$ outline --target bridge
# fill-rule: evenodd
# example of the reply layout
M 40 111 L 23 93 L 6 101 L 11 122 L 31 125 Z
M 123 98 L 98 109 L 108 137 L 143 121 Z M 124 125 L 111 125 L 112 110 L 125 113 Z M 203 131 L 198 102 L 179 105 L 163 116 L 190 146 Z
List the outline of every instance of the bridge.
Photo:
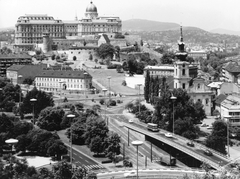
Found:
M 122 125 L 127 128 L 128 128 L 128 138 L 129 140 L 130 130 L 140 133 L 144 135 L 146 139 L 151 139 L 148 141 L 154 141 L 159 142 L 172 148 L 176 151 L 179 151 L 183 153 L 188 156 L 190 156 L 195 159 L 202 163 L 203 162 L 208 163 L 212 168 L 217 169 L 221 169 L 220 165 L 223 166 L 227 164 L 231 161 L 227 156 L 221 153 L 207 147 L 201 144 L 194 142 L 195 146 L 193 147 L 187 146 L 186 143 L 190 141 L 190 140 L 178 135 L 174 134 L 174 138 L 167 138 L 164 134 L 168 132 L 167 131 L 160 129 L 160 132 L 152 132 L 147 129 L 147 124 L 135 123 L 131 123 L 122 122 Z M 205 151 L 208 150 L 212 152 L 214 156 L 208 156 L 204 154 L 204 150 Z

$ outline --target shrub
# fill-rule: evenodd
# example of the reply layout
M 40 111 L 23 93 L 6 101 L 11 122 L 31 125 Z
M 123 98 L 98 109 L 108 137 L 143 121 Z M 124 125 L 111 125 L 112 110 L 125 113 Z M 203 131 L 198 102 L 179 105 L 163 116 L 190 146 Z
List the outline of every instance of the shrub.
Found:
M 102 105 L 106 102 L 105 101 L 104 99 L 100 99 L 99 103 Z
M 108 100 L 108 105 L 111 106 L 116 106 L 116 101 L 114 100 L 110 100 L 109 102 Z
M 123 79 L 122 85 L 125 86 L 127 85 L 126 81 L 124 80 Z

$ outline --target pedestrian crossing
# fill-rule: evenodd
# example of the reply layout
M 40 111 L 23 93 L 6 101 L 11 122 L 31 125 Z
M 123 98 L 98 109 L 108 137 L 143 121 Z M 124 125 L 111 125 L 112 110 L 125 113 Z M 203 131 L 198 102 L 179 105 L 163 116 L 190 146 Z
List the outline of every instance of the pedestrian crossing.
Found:
M 106 168 L 101 165 L 97 164 L 95 165 L 78 165 L 80 166 L 87 170 L 97 170 L 104 169 Z M 77 163 L 76 163 L 77 165 L 79 164 Z

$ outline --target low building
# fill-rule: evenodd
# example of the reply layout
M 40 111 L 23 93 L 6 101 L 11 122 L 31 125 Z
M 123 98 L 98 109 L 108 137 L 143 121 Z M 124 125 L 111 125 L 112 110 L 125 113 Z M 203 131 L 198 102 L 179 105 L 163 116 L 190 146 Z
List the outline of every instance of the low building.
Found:
M 25 80 L 24 79 L 31 77 L 32 79 L 36 78 L 34 77 L 44 69 L 42 68 L 46 68 L 47 66 L 47 64 L 31 65 L 15 65 L 15 64 L 8 68 L 7 69 L 7 73 L 6 71 L 7 76 L 12 82 L 14 85 L 19 84 L 23 84 L 21 83 Z
M 15 64 L 19 65 L 23 65 L 32 64 L 32 57 L 26 54 L 10 54 L 6 55 L 4 54 L 0 54 L 0 75 L 1 77 L 5 77 L 7 76 L 6 72 L 9 67 Z M 11 80 L 11 77 L 10 78 Z
M 61 90 L 73 91 L 81 93 L 88 91 L 92 86 L 92 76 L 89 74 L 83 71 L 69 71 L 71 70 L 65 71 L 64 71 L 44 70 L 40 73 L 41 74 L 36 75 L 35 82 L 36 87 L 41 90 L 42 90 L 55 93 L 63 91 Z
M 144 68 L 144 75 L 145 77 L 148 70 L 150 75 L 151 76 L 157 76 L 161 77 L 166 76 L 164 77 L 173 76 L 174 74 L 174 69 L 173 65 L 164 65 L 160 66 L 148 66 Z
M 187 91 L 188 93 L 196 104 L 197 101 L 201 102 L 204 108 L 206 115 L 211 115 L 211 111 L 212 103 L 211 99 L 212 99 L 213 92 L 212 92 L 210 87 L 209 87 L 205 84 L 205 80 L 199 76 L 199 77 L 193 79 L 193 83 L 192 86 L 189 87 Z
M 222 67 L 222 77 L 219 79 L 221 80 L 229 82 L 238 83 L 239 79 L 238 81 L 239 76 L 238 76 L 240 73 L 240 65 L 236 62 L 232 62 L 232 61 L 226 64 Z
M 202 58 L 203 59 L 207 59 L 207 52 L 203 50 L 199 51 L 192 51 L 188 52 L 188 56 L 194 58 L 192 59 L 197 59 Z
M 222 101 L 221 106 L 220 114 L 222 119 L 226 119 L 226 116 L 229 121 L 229 126 L 232 128 L 236 128 L 236 129 L 240 127 L 240 98 L 239 94 L 231 94 L 233 95 L 228 95 L 226 99 Z

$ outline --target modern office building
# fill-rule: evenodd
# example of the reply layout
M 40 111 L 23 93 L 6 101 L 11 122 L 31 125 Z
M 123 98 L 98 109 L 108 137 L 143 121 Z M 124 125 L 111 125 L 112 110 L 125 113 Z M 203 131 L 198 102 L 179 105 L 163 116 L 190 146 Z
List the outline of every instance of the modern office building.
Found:
M 7 69 L 8 68 L 13 65 L 15 64 L 18 65 L 23 65 L 32 64 L 32 57 L 26 54 L 10 54 L 4 55 L 6 54 L 0 54 L 0 76 L 5 77 L 6 77 L 6 73 Z M 13 77 L 9 76 L 10 79 Z

